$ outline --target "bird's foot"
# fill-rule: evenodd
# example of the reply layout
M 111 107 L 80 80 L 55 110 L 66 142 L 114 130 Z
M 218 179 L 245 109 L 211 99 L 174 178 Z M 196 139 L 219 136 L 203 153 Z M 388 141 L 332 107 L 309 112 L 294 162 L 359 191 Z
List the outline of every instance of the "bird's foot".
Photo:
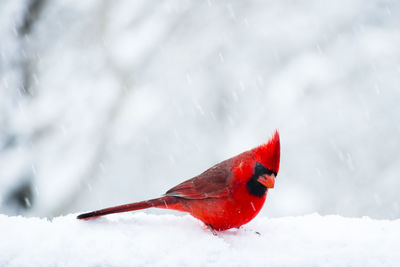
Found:
M 259 236 L 261 236 L 261 233 L 257 231 L 250 229 L 239 227 L 236 228 L 238 229 L 242 229 L 246 232 L 251 232 Z
M 217 231 L 211 226 L 213 225 L 207 224 L 206 225 L 210 231 L 211 231 L 214 236 L 218 236 L 217 233 Z

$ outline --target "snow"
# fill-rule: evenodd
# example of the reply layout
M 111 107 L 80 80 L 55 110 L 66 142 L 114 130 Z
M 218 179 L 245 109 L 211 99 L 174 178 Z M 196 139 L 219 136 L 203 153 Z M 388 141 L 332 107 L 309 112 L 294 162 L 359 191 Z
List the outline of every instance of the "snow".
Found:
M 400 90 L 400 1 L 386 0 L 294 1 L 290 0 L 274 1 L 183 1 L 171 0 L 156 4 L 144 0 L 94 1 L 64 0 L 46 1 L 0 0 L 0 154 L 0 266 L 214 266 L 398 266 L 400 261 L 397 251 L 400 247 L 400 199 L 398 194 L 400 165 Z M 77 221 L 74 215 L 44 219 L 65 214 L 157 197 L 173 186 L 204 171 L 215 164 L 264 142 L 277 127 L 280 131 L 282 147 L 281 169 L 274 189 L 269 192 L 266 208 L 247 226 L 213 236 L 201 223 L 191 217 L 151 210 L 147 213 L 118 214 L 93 221 Z M 31 3 L 40 3 L 36 15 L 29 13 Z M 27 28 L 22 27 L 29 17 L 32 24 Z M 20 214 L 26 217 L 7 217 Z
M 204 171 L 215 164 L 264 142 L 277 127 L 280 131 L 282 144 L 281 169 L 274 189 L 268 194 L 267 208 L 259 215 L 268 217 L 299 216 L 315 212 L 322 215 L 333 214 L 350 217 L 370 216 L 375 219 L 399 219 L 400 201 L 398 190 L 400 183 L 400 119 L 400 1 L 387 0 L 291 1 L 230 0 L 226 1 L 185 1 L 169 0 L 155 5 L 152 1 L 2 0 L 0 8 L 0 214 L 49 217 L 157 197 L 173 186 Z M 27 31 L 20 27 L 29 17 L 29 6 L 35 2 L 42 2 L 42 7 Z
M 200 222 L 188 215 L 183 216 L 173 215 L 157 215 L 138 212 L 137 213 L 117 214 L 90 221 L 78 221 L 75 214 L 54 218 L 53 220 L 34 218 L 0 216 L 0 228 L 2 232 L 0 244 L 0 266 L 9 266 L 364 266 L 397 266 L 400 261 L 400 220 L 376 220 L 365 217 L 361 218 L 347 218 L 335 215 L 323 216 L 316 214 L 294 217 L 269 218 L 260 216 L 240 229 L 233 229 L 213 235 Z

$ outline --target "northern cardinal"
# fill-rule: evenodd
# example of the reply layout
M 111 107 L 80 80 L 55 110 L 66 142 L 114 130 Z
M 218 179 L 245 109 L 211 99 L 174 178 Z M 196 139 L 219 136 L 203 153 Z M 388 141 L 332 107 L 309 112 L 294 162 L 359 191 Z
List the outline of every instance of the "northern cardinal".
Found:
M 279 170 L 280 158 L 280 142 L 279 135 L 276 130 L 273 137 L 266 143 L 215 165 L 201 174 L 170 189 L 162 197 L 144 201 L 107 208 L 79 215 L 77 219 L 90 219 L 109 214 L 151 208 L 171 209 L 189 213 L 194 217 L 199 219 L 213 231 L 221 231 L 236 227 L 237 228 L 253 219 L 260 211 L 266 199 L 268 189 L 274 187 L 275 178 Z

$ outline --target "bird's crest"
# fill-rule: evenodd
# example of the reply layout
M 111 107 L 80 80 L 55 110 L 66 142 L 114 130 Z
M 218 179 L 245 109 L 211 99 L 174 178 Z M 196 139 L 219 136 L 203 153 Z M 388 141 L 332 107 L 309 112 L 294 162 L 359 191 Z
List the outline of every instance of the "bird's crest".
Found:
M 280 140 L 278 131 L 276 130 L 272 138 L 265 144 L 259 146 L 253 149 L 252 150 L 255 156 L 257 162 L 259 162 L 263 165 L 270 170 L 275 172 L 277 173 L 279 172 L 280 158 Z

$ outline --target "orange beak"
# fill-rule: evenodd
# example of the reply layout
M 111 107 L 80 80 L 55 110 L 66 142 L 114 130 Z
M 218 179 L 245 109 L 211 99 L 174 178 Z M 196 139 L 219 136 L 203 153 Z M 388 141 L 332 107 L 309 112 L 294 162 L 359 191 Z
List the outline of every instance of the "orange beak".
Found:
M 258 178 L 257 181 L 264 185 L 265 187 L 270 188 L 274 188 L 275 179 L 275 175 L 273 174 L 271 175 L 263 175 Z

